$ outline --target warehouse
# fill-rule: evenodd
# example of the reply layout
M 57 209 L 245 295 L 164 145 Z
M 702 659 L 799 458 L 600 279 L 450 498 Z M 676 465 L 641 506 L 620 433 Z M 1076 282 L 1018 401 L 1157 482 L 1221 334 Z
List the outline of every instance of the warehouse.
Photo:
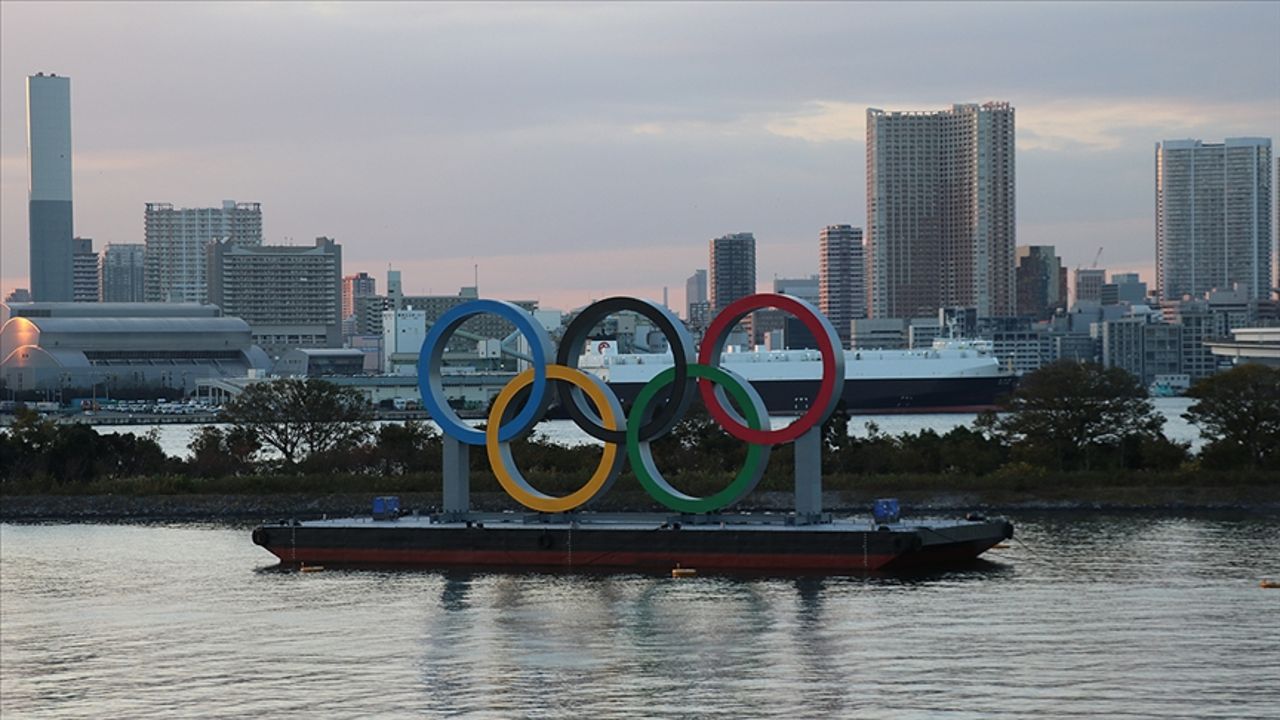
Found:
M 200 378 L 253 376 L 268 371 L 271 362 L 265 353 L 252 343 L 249 326 L 239 318 L 220 316 L 215 307 L 198 305 L 185 314 L 172 307 L 160 309 L 132 304 L 84 303 L 93 309 L 79 311 L 54 304 L 34 304 L 10 307 L 10 317 L 0 330 L 0 378 L 10 390 L 106 390 L 149 387 L 175 389 L 190 393 Z

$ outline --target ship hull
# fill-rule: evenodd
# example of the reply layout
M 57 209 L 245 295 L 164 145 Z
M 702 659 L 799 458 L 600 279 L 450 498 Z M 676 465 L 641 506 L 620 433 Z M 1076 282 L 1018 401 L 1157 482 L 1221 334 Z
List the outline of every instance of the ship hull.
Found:
M 935 567 L 968 561 L 1012 535 L 1012 525 L 1002 520 L 912 526 L 903 524 L 873 528 L 864 523 L 828 523 L 809 526 L 707 525 L 681 527 L 679 523 L 593 522 L 562 523 L 488 522 L 448 523 L 421 517 L 396 521 L 317 521 L 312 523 L 264 525 L 254 531 L 253 540 L 289 565 L 396 566 L 439 568 L 523 568 L 665 572 L 677 567 L 716 572 L 814 573 L 835 574 Z
M 844 411 L 853 414 L 873 414 L 903 412 L 925 413 L 936 412 L 976 412 L 996 409 L 1002 397 L 1013 391 L 1017 379 L 1011 375 L 974 377 L 922 378 L 845 379 L 841 402 Z M 819 385 L 818 380 L 777 379 L 752 380 L 752 386 L 759 393 L 771 415 L 780 416 L 804 414 L 816 396 Z M 629 407 L 645 383 L 609 383 L 625 407 Z

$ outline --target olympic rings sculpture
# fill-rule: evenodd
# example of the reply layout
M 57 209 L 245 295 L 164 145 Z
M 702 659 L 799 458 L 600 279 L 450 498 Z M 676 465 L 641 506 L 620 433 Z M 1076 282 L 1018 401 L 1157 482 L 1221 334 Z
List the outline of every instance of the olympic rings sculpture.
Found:
M 741 500 L 757 486 L 765 471 L 771 446 L 793 441 L 825 422 L 841 398 L 845 374 L 843 348 L 831 323 L 810 303 L 791 296 L 763 292 L 743 298 L 724 308 L 710 323 L 695 363 L 693 340 L 684 324 L 667 308 L 649 300 L 619 296 L 599 301 L 583 309 L 566 329 L 552 363 L 552 343 L 548 332 L 522 308 L 501 300 L 475 300 L 450 309 L 430 329 L 419 353 L 418 376 L 423 404 L 447 436 L 467 445 L 485 446 L 491 469 L 504 489 L 517 502 L 539 512 L 569 512 L 606 493 L 629 462 L 640 483 L 654 499 L 670 509 L 686 513 L 711 513 Z M 749 313 L 768 308 L 781 309 L 800 320 L 817 341 L 823 368 L 817 396 L 807 411 L 789 426 L 773 430 L 762 398 L 747 380 L 721 366 L 721 357 L 732 329 Z M 492 314 L 512 322 L 529 343 L 532 367 L 518 374 L 495 396 L 484 431 L 467 426 L 447 402 L 442 381 L 443 354 L 450 338 L 467 319 L 480 314 Z M 749 443 L 746 461 L 726 489 L 705 498 L 680 492 L 663 477 L 652 456 L 650 443 L 670 432 L 687 411 L 696 387 L 711 416 L 732 436 Z M 629 413 L 624 415 L 620 400 L 602 380 L 577 368 L 579 353 L 593 328 L 606 317 L 627 310 L 650 320 L 666 339 L 673 355 L 673 366 L 657 374 L 641 389 Z M 547 496 L 524 478 L 513 459 L 510 442 L 528 434 L 544 414 L 552 398 L 548 386 L 553 381 L 562 407 L 582 430 L 605 444 L 599 466 L 581 488 L 565 496 Z M 528 388 L 527 399 L 517 413 L 513 401 Z

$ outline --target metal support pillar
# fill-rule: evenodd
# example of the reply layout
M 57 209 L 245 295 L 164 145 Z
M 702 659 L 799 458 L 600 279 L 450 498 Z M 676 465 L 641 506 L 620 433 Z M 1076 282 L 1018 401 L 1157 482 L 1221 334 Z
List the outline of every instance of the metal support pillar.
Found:
M 818 425 L 801 435 L 794 443 L 795 508 L 797 524 L 808 524 L 817 520 L 822 512 L 822 426 Z
M 450 436 L 446 435 L 443 439 L 443 496 L 442 511 L 447 516 L 457 516 L 464 515 L 470 511 L 469 494 L 470 467 L 469 456 L 470 446 Z

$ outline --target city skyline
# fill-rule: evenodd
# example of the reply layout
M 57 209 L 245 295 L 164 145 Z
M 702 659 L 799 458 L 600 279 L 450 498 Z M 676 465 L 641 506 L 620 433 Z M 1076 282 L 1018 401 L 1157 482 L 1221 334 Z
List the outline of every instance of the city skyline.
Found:
M 477 264 L 483 294 L 527 298 L 565 309 L 611 294 L 670 295 L 671 307 L 683 307 L 681 280 L 704 263 L 707 240 L 740 229 L 756 234 L 760 288 L 773 276 L 803 276 L 818 269 L 816 232 L 830 223 L 865 227 L 865 108 L 904 109 L 1003 99 L 1018 107 L 1018 244 L 1054 245 L 1068 268 L 1087 264 L 1101 245 L 1105 268 L 1155 277 L 1151 144 L 1176 137 L 1280 136 L 1280 61 L 1272 40 L 1280 29 L 1280 9 L 1255 5 L 937 6 L 929 11 L 952 21 L 916 38 L 918 6 L 395 6 L 50 6 L 6 2 L 3 7 L 0 89 L 0 292 L 26 286 L 26 135 L 21 97 L 26 76 L 44 71 L 73 77 L 75 229 L 100 243 L 140 243 L 146 201 L 201 208 L 231 197 L 263 203 L 264 242 L 302 244 L 321 234 L 343 242 L 346 270 L 382 277 L 388 264 L 403 271 L 407 293 L 450 292 L 471 282 Z M 888 65 L 875 59 L 927 39 L 940 53 L 988 44 L 1000 49 L 961 55 L 945 67 L 907 57 Z M 725 55 L 722 46 L 776 46 L 777 58 Z M 830 40 L 873 24 L 878 30 L 846 48 Z M 206 59 L 234 27 L 239 52 Z M 177 23 L 195 29 L 181 42 L 154 29 Z M 1215 48 L 1209 59 L 1177 50 L 1193 41 Z M 1088 42 L 1048 42 L 1075 31 Z M 278 49 L 285 27 L 295 46 Z M 830 50 L 817 58 L 803 49 L 819 45 Z

